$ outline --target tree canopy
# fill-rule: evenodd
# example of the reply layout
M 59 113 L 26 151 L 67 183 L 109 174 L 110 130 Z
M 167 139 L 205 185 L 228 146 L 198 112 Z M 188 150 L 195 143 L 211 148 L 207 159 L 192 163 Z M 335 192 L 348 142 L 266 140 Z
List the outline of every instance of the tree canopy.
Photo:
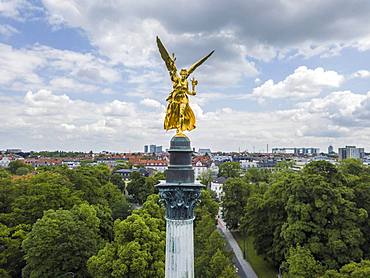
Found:
M 23 277 L 60 277 L 70 272 L 74 274 L 74 277 L 86 277 L 87 274 L 86 263 L 89 257 L 95 253 L 99 244 L 99 220 L 93 207 L 86 204 L 75 206 L 70 210 L 50 210 L 46 211 L 43 217 L 35 223 L 31 231 L 27 236 L 22 245 L 25 252 L 25 259 L 27 264 L 23 271 Z
M 219 174 L 217 175 L 228 178 L 233 178 L 240 177 L 241 171 L 241 166 L 239 162 L 223 162 L 219 167 Z
M 318 277 L 327 273 L 325 277 L 334 273 L 341 275 L 341 269 L 346 265 L 359 262 L 363 259 L 369 258 L 369 235 L 370 191 L 370 168 L 355 160 L 345 160 L 337 166 L 325 161 L 314 161 L 305 166 L 302 171 L 295 172 L 286 167 L 277 167 L 275 172 L 265 177 L 247 172 L 243 178 L 235 179 L 229 179 L 224 186 L 223 210 L 225 220 L 230 228 L 237 228 L 247 231 L 254 239 L 254 246 L 258 254 L 263 256 L 277 267 L 281 265 L 286 277 Z

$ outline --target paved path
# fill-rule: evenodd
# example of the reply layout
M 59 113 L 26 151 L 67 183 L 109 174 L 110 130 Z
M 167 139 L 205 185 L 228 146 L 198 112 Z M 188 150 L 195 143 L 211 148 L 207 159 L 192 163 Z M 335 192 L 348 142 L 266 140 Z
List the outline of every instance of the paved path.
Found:
M 258 278 L 258 277 L 249 263 L 245 260 L 244 260 L 242 252 L 238 244 L 234 238 L 231 233 L 226 227 L 226 225 L 221 218 L 218 218 L 218 229 L 222 232 L 225 237 L 235 256 L 236 262 L 236 264 L 239 270 L 238 273 L 240 277 L 245 278 Z

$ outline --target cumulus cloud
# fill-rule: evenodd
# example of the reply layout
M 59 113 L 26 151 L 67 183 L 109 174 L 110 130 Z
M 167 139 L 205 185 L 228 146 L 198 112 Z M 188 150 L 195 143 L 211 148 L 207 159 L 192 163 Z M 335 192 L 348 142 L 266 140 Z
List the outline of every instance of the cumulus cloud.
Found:
M 151 108 L 159 108 L 163 106 L 158 101 L 153 99 L 146 98 L 144 99 L 143 99 L 140 103 L 145 106 Z
M 0 14 L 1 16 L 10 18 L 14 20 L 21 21 L 23 21 L 31 17 L 35 17 L 35 13 L 39 12 L 43 10 L 43 8 L 36 5 L 31 1 L 23 0 L 2 0 L 0 3 Z
M 370 121 L 369 113 L 370 93 L 364 94 L 357 94 L 350 91 L 340 91 L 336 92 L 333 92 L 322 98 L 315 98 L 307 102 L 300 104 L 296 114 L 297 119 L 305 119 L 302 122 L 302 126 L 298 128 L 300 136 L 322 137 L 345 138 L 351 138 L 355 143 L 358 139 L 355 137 L 369 131 Z
M 174 134 L 170 131 L 165 133 L 163 129 L 164 110 L 158 114 L 158 103 L 151 99 L 145 99 L 139 104 L 116 100 L 100 103 L 84 100 L 72 99 L 66 95 L 59 95 L 47 90 L 41 90 L 34 92 L 29 92 L 21 99 L 1 97 L 0 102 L 0 114 L 2 143 L 6 146 L 18 146 L 28 149 L 111 150 L 118 151 L 141 150 L 143 145 L 151 142 L 167 146 L 169 138 Z M 306 146 L 325 147 L 326 140 L 339 144 L 345 144 L 351 142 L 369 147 L 366 135 L 370 135 L 370 94 L 356 94 L 349 91 L 341 91 L 332 93 L 324 97 L 311 100 L 291 109 L 262 112 L 247 112 L 228 107 L 206 111 L 198 104 L 191 104 L 197 119 L 197 128 L 189 134 L 195 147 L 207 145 L 214 150 L 233 150 L 264 146 L 268 143 L 272 146 Z M 143 102 L 157 108 L 152 110 L 142 106 Z
M 276 83 L 272 80 L 268 80 L 260 86 L 253 89 L 252 96 L 260 100 L 268 98 L 274 99 L 281 98 L 311 98 L 318 95 L 326 88 L 338 88 L 344 80 L 343 76 L 334 71 L 328 70 L 327 71 L 320 67 L 313 69 L 309 69 L 305 66 L 300 66 L 290 75 L 283 80 Z
M 208 0 L 195 2 L 182 0 L 170 5 L 165 0 L 147 1 L 107 1 L 81 0 L 61 1 L 43 0 L 44 7 L 37 7 L 24 0 L 0 2 L 0 14 L 13 20 L 28 18 L 32 9 L 45 12 L 52 26 L 76 28 L 86 34 L 94 49 L 89 53 L 57 49 L 43 45 L 31 44 L 25 47 L 13 47 L 4 43 L 0 44 L 0 117 L 2 124 L 0 132 L 2 144 L 37 149 L 85 149 L 142 150 L 142 145 L 150 143 L 167 144 L 172 132 L 163 133 L 164 100 L 171 87 L 166 69 L 155 45 L 155 36 L 159 35 L 171 53 L 176 52 L 178 68 L 187 67 L 216 47 L 215 55 L 193 73 L 199 81 L 199 94 L 190 101 L 197 118 L 197 129 L 190 135 L 195 146 L 208 146 L 220 150 L 235 150 L 239 147 L 263 146 L 268 143 L 272 146 L 321 146 L 326 138 L 339 143 L 352 142 L 368 146 L 370 99 L 369 95 L 340 90 L 344 80 L 342 74 L 333 70 L 302 66 L 281 80 L 268 79 L 269 72 L 263 72 L 267 62 L 279 63 L 283 59 L 294 57 L 332 56 L 341 54 L 343 49 L 350 47 L 362 51 L 370 50 L 370 32 L 366 24 L 370 15 L 370 1 L 360 1 L 355 5 L 347 0 L 309 1 L 214 1 Z M 243 91 L 249 79 L 256 86 L 249 96 L 260 101 L 270 99 L 265 106 L 254 107 L 249 113 L 241 100 L 221 101 Z M 10 35 L 18 31 L 3 23 L 0 27 L 0 33 Z M 366 78 L 370 75 L 366 69 L 353 73 L 349 78 Z M 274 105 L 282 99 L 287 103 L 284 109 Z M 293 64 L 300 60 L 286 59 Z M 121 92 L 117 100 L 116 90 Z M 12 92 L 13 97 L 4 97 Z M 217 105 L 208 105 L 215 100 Z
M 54 24 L 63 24 L 84 29 L 88 34 L 92 41 L 100 50 L 113 59 L 120 60 L 127 65 L 135 65 L 144 66 L 153 62 L 152 55 L 155 47 L 153 43 L 156 33 L 173 44 L 185 37 L 200 36 L 209 44 L 215 36 L 222 38 L 222 43 L 218 45 L 221 49 L 231 45 L 244 47 L 247 51 L 247 56 L 266 61 L 270 60 L 282 54 L 287 54 L 287 50 L 292 50 L 301 55 L 307 56 L 318 55 L 335 55 L 346 47 L 354 47 L 360 50 L 370 49 L 370 32 L 363 23 L 367 21 L 370 15 L 370 4 L 367 0 L 358 1 L 355 6 L 352 2 L 346 0 L 310 1 L 246 1 L 236 0 L 224 2 L 220 1 L 216 2 L 209 0 L 193 3 L 183 0 L 171 5 L 166 0 L 125 2 L 125 1 L 108 2 L 80 0 L 69 1 L 68 4 L 50 0 L 43 1 L 48 11 L 50 20 Z M 231 57 L 230 53 L 225 53 L 225 60 Z M 196 45 L 200 41 L 194 40 L 190 43 Z
M 26 4 L 26 1 L 22 0 L 4 0 L 6 1 L 1 1 L 0 6 L 0 14 L 7 17 L 18 18 L 20 15 L 20 10 L 22 10 Z
M 359 70 L 357 71 L 350 76 L 353 78 L 369 78 L 370 76 L 370 71 L 366 70 Z
M 47 46 L 37 45 L 27 48 L 15 48 L 7 44 L 0 43 L 0 86 L 7 90 L 25 91 L 31 88 L 48 88 L 55 91 L 64 92 L 96 92 L 103 90 L 102 85 L 113 84 L 121 80 L 121 73 L 109 62 L 90 53 L 80 53 L 72 51 L 55 49 Z
M 31 148 L 39 149 L 52 148 L 88 150 L 92 148 L 124 150 L 128 151 L 131 146 L 141 150 L 140 142 L 145 138 L 155 138 L 154 134 L 157 134 L 161 127 L 161 114 L 155 111 L 143 111 L 134 103 L 116 100 L 100 103 L 75 99 L 74 100 L 66 95 L 59 95 L 44 89 L 35 92 L 29 91 L 23 99 L 5 98 L 0 101 L 0 121 L 2 121 L 2 144 L 9 145 L 29 146 Z M 19 138 L 16 134 L 22 134 Z

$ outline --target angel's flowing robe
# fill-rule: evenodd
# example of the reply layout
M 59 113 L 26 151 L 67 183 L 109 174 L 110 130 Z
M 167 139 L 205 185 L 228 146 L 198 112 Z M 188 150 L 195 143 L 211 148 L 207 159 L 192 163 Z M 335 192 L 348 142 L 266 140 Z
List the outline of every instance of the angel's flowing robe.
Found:
M 188 98 L 187 94 L 192 94 L 188 90 L 188 85 L 187 80 L 183 81 L 180 81 L 175 87 L 167 99 L 168 103 L 164 125 L 164 130 L 176 129 L 181 132 L 187 130 L 189 131 L 195 128 L 195 116 L 189 104 Z M 183 113 L 183 120 L 182 125 L 180 119 Z

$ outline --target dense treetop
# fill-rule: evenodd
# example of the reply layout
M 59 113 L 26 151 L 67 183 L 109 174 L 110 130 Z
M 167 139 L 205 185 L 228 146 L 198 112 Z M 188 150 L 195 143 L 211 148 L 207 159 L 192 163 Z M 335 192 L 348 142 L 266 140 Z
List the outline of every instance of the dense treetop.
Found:
M 317 277 L 325 274 L 325 277 L 346 277 L 342 269 L 353 268 L 366 268 L 369 257 L 370 237 L 369 223 L 370 207 L 370 168 L 355 160 L 346 160 L 337 166 L 325 161 L 317 161 L 309 163 L 301 172 L 295 172 L 284 166 L 280 166 L 272 173 L 258 173 L 256 169 L 247 171 L 244 175 L 228 179 L 224 186 L 223 213 L 226 223 L 230 228 L 247 231 L 254 239 L 254 245 L 257 252 L 278 267 L 280 266 L 287 277 Z

